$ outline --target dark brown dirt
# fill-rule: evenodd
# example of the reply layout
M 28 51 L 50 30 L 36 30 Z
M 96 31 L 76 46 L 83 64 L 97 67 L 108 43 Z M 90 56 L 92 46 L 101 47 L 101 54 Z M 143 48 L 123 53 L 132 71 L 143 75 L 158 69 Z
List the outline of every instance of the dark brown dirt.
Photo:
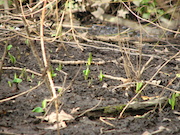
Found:
M 99 106 L 114 105 L 128 103 L 129 99 L 134 96 L 134 93 L 129 90 L 129 97 L 125 96 L 125 91 L 119 88 L 113 91 L 113 88 L 123 83 L 122 82 L 105 78 L 101 81 L 99 81 L 98 76 L 101 69 L 104 75 L 106 74 L 118 77 L 126 77 L 125 71 L 123 65 L 123 61 L 118 59 L 122 57 L 122 54 L 117 47 L 109 46 L 105 44 L 89 43 L 85 42 L 85 44 L 90 46 L 84 46 L 84 51 L 80 50 L 77 45 L 68 43 L 65 44 L 66 50 L 62 49 L 57 52 L 55 51 L 58 46 L 56 43 L 52 44 L 47 43 L 46 45 L 49 52 L 51 60 L 75 61 L 80 60 L 86 61 L 90 52 L 92 52 L 93 60 L 98 61 L 107 61 L 103 64 L 99 65 L 94 64 L 90 66 L 91 72 L 88 80 L 84 80 L 83 71 L 86 67 L 85 64 L 63 65 L 62 69 L 66 74 L 67 72 L 66 87 L 68 87 L 74 78 L 72 85 L 59 99 L 62 104 L 61 110 L 63 110 L 69 114 L 73 108 L 79 107 L 80 111 L 84 111 L 95 106 L 99 103 L 101 98 L 103 98 Z M 180 134 L 180 116 L 172 111 L 170 106 L 162 107 L 158 106 L 156 110 L 152 111 L 142 118 L 138 118 L 133 116 L 128 116 L 118 120 L 117 115 L 114 120 L 105 120 L 115 125 L 115 128 L 97 119 L 91 119 L 90 117 L 84 116 L 71 122 L 67 122 L 67 127 L 60 130 L 62 135 L 94 135 L 103 134 L 112 135 L 110 134 L 119 135 L 139 135 L 147 131 L 151 133 L 157 131 L 158 135 L 172 134 L 176 135 Z M 50 99 L 51 95 L 44 85 L 42 85 L 35 90 L 29 93 L 8 101 L 0 103 L 0 134 L 37 135 L 47 135 L 56 134 L 57 130 L 47 130 L 46 128 L 51 125 L 46 121 L 41 122 L 41 121 L 35 117 L 44 115 L 42 113 L 38 114 L 31 111 L 36 107 L 41 106 L 41 102 L 45 99 Z M 155 47 L 145 42 L 143 49 L 143 54 L 150 55 L 148 56 L 142 56 L 142 66 L 148 61 L 151 56 L 154 56 L 153 60 L 149 63 L 146 69 L 141 76 L 141 80 L 149 80 L 159 68 L 164 63 L 179 51 L 179 45 L 175 44 L 173 45 L 165 44 Z M 8 42 L 13 45 L 13 47 L 10 52 L 17 58 L 17 62 L 14 66 L 9 60 L 9 57 L 7 56 L 3 67 L 19 67 L 34 70 L 32 71 L 40 72 L 36 61 L 29 47 L 27 47 L 21 37 L 19 37 Z M 37 76 L 29 81 L 26 80 L 27 76 L 31 77 L 31 73 L 27 73 L 23 80 L 18 86 L 19 90 L 14 86 L 9 87 L 7 82 L 13 80 L 14 74 L 20 75 L 21 71 L 10 69 L 3 69 L 2 79 L 0 83 L 0 100 L 4 99 L 20 93 L 26 91 L 32 87 L 37 85 L 41 78 Z M 164 66 L 162 70 L 155 76 L 154 80 L 161 80 L 161 85 L 166 86 L 169 84 L 169 88 L 176 90 L 180 90 L 180 78 L 175 79 L 172 84 L 170 83 L 176 75 L 179 71 L 180 61 L 176 58 L 171 60 L 168 64 Z M 164 96 L 169 97 L 171 92 L 165 89 L 156 86 L 148 85 L 144 90 L 142 95 L 149 96 Z M 52 63 L 52 67 L 57 75 L 54 79 L 55 86 L 62 86 L 64 79 L 64 75 L 54 69 L 58 67 L 58 64 Z M 130 55 L 131 61 L 135 68 L 137 65 L 137 55 Z M 0 49 L 0 57 L 3 53 L 3 47 L 1 44 Z M 55 111 L 54 107 L 50 107 L 50 112 Z M 179 106 L 176 106 L 175 110 L 180 111 Z M 131 48 L 137 48 L 132 43 Z M 40 45 L 36 42 L 38 49 Z M 163 52 L 166 47 L 167 52 Z M 164 127 L 162 131 L 158 129 Z M 104 47 L 107 49 L 99 48 L 99 47 Z M 103 85 L 107 85 L 107 87 L 103 87 Z

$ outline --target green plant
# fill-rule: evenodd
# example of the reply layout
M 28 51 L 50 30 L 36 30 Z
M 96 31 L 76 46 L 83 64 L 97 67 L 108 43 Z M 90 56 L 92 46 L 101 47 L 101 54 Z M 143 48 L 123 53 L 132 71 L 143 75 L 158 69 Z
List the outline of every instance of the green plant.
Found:
M 84 69 L 83 72 L 85 80 L 87 80 L 89 76 L 90 72 L 90 70 L 88 66 L 85 71 Z
M 7 48 L 8 54 L 10 58 L 11 63 L 15 64 L 16 62 L 16 58 L 9 52 L 10 50 L 13 46 L 12 45 L 8 45 Z
M 86 68 L 87 69 L 83 70 L 84 77 L 86 81 L 87 80 L 89 76 L 90 72 L 90 67 L 92 60 L 92 53 L 89 53 L 89 54 L 88 60 L 86 64 Z
M 173 93 L 171 97 L 171 98 L 168 99 L 168 101 L 171 106 L 172 110 L 174 110 L 176 103 L 176 98 L 180 96 L 180 94 L 178 93 Z
M 51 77 L 56 77 L 57 74 L 55 73 L 52 67 L 51 68 Z
M 137 82 L 136 85 L 136 91 L 135 91 L 137 94 L 142 87 L 143 85 L 143 82 Z
M 55 69 L 58 71 L 62 70 L 63 66 L 62 64 L 59 64 L 57 68 Z
M 21 83 L 22 81 L 22 79 L 18 78 L 16 72 L 14 75 L 13 83 Z
M 14 83 L 18 84 L 22 82 L 22 79 L 18 78 L 16 72 L 14 75 L 14 79 L 12 81 L 8 81 L 8 84 L 11 88 L 12 84 L 13 83 Z
M 136 11 L 138 11 L 138 13 L 142 15 L 143 18 L 150 19 L 152 17 L 158 15 L 156 16 L 161 16 L 165 14 L 165 13 L 162 9 L 158 9 L 157 4 L 155 1 L 149 0 L 142 0 L 140 1 L 134 1 L 133 3 L 137 6 Z
M 99 76 L 98 77 L 100 81 L 102 81 L 104 77 L 103 73 L 102 75 L 102 71 L 101 69 Z
M 26 45 L 29 45 L 29 39 L 26 39 L 25 42 Z
M 32 110 L 32 112 L 35 112 L 40 113 L 45 112 L 45 109 L 47 105 L 47 100 L 45 98 L 42 102 L 42 103 L 41 107 L 37 107 Z

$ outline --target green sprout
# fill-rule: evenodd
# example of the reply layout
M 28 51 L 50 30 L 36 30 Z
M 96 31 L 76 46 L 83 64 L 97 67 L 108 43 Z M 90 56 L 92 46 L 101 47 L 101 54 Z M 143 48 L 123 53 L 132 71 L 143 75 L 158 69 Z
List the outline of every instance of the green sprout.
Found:
M 22 81 L 22 79 L 18 78 L 16 72 L 14 75 L 14 78 L 12 82 L 15 83 L 21 83 Z
M 58 92 L 60 93 L 63 89 L 64 88 L 58 88 Z
M 9 52 L 8 53 L 8 54 L 10 58 L 11 63 L 15 64 L 16 62 L 16 58 Z M 13 46 L 12 45 L 8 45 L 7 48 L 7 50 L 10 51 L 10 50 Z
M 58 64 L 60 65 L 55 69 L 58 71 L 62 70 L 62 66 L 63 68 L 62 64 Z
M 7 48 L 8 52 L 13 46 L 12 45 L 8 45 Z
M 98 77 L 100 81 L 102 81 L 104 77 L 103 73 L 102 75 L 102 71 L 101 69 L 99 76 Z
M 56 77 L 57 74 L 55 73 L 54 72 L 53 68 L 51 66 L 51 77 Z
M 178 93 L 173 93 L 171 97 L 171 98 L 168 99 L 168 101 L 171 106 L 172 110 L 174 110 L 176 103 L 176 99 L 179 95 L 180 97 L 180 94 Z
M 42 113 L 43 112 L 44 114 L 45 110 L 45 109 L 47 105 L 47 100 L 45 98 L 42 102 L 42 106 L 41 107 L 37 107 L 32 110 L 32 112 Z
M 90 67 L 92 60 L 92 53 L 89 53 L 88 61 L 87 65 L 89 65 Z
M 83 70 L 84 77 L 86 81 L 87 80 L 89 76 L 90 72 L 90 67 L 92 60 L 92 53 L 89 53 L 89 55 L 86 66 L 86 68 L 87 69 Z
M 143 82 L 137 82 L 136 85 L 136 91 L 135 91 L 137 94 L 142 87 L 143 85 Z
M 29 39 L 26 39 L 25 42 L 26 45 L 29 45 Z
M 83 72 L 85 80 L 87 80 L 89 76 L 90 72 L 89 66 L 87 66 L 86 70 L 83 70 Z
M 22 79 L 18 78 L 16 72 L 14 75 L 14 79 L 12 81 L 8 81 L 9 88 L 10 86 L 11 88 L 13 83 L 14 83 L 18 84 L 22 82 Z

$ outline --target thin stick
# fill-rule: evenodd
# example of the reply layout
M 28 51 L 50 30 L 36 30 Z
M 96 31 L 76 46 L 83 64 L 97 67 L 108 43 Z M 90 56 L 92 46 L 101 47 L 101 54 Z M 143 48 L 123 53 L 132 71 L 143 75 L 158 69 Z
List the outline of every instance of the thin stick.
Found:
M 8 43 L 7 41 L 4 47 L 4 52 L 2 57 L 0 61 L 0 80 L 1 82 L 2 71 L 3 73 L 2 69 L 3 70 L 2 66 L 3 67 L 4 60 L 7 53 L 7 47 Z
M 16 67 L 2 67 L 3 70 L 18 70 L 23 71 L 23 70 L 30 73 L 34 74 L 38 76 L 42 76 L 43 75 L 39 73 L 31 70 L 29 69 Z
M 50 85 L 50 89 L 53 95 L 53 98 L 56 98 L 57 97 L 56 92 L 52 78 L 49 66 L 51 65 L 49 64 L 48 63 L 45 51 L 44 42 L 44 27 L 43 29 L 44 24 L 45 14 L 45 9 L 47 8 L 44 8 L 42 11 L 41 19 L 40 24 L 40 34 L 41 48 L 42 54 L 44 65 L 44 66 L 48 68 L 46 72 L 47 74 Z M 58 99 L 56 99 L 54 103 L 55 103 L 56 112 L 56 116 L 57 122 L 59 118 L 58 117 L 59 114 L 58 109 Z M 57 124 L 57 131 L 58 135 L 60 135 L 59 124 Z M 44 3 L 43 7 L 47 7 L 46 6 L 47 0 L 45 0 Z

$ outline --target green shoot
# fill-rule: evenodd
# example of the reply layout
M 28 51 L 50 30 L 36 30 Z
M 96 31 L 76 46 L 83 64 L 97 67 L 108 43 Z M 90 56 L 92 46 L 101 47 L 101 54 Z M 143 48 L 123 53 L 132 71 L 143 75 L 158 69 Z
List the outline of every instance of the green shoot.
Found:
M 9 87 L 12 87 L 12 83 L 13 82 L 9 81 L 8 82 Z
M 176 99 L 179 95 L 180 97 L 180 94 L 178 93 L 173 93 L 171 97 L 171 98 L 168 99 L 168 101 L 171 106 L 172 110 L 174 110 L 176 103 Z
M 16 58 L 9 52 L 8 53 L 8 54 L 10 58 L 11 63 L 15 64 L 16 62 Z M 13 46 L 12 45 L 8 45 L 7 48 L 7 50 L 10 51 L 10 50 Z
M 58 88 L 58 92 L 61 92 L 63 89 L 64 88 Z
M 83 72 L 85 80 L 87 80 L 89 76 L 90 72 L 90 67 L 92 60 L 92 53 L 89 53 L 88 62 L 87 60 L 86 68 L 87 66 L 86 70 L 83 70 Z
M 29 45 L 29 39 L 26 39 L 25 42 L 26 45 Z
M 53 68 L 51 66 L 51 77 L 54 77 L 58 74 L 54 73 L 54 72 Z
M 89 53 L 88 61 L 87 65 L 90 66 L 92 61 L 92 53 Z
M 63 68 L 62 64 L 58 64 L 60 65 L 55 69 L 58 71 L 62 70 L 62 66 Z
M 16 62 L 16 58 L 12 55 L 10 55 L 12 54 L 8 52 L 8 54 L 10 58 L 11 63 L 15 64 Z
M 22 68 L 24 69 L 22 70 L 20 75 L 18 76 L 21 78 L 26 78 L 27 75 L 26 68 Z
M 102 71 L 101 69 L 99 76 L 98 77 L 100 81 L 102 81 L 104 77 L 103 73 L 102 75 Z
M 31 78 L 34 79 L 34 74 L 33 75 L 32 73 Z
M 12 45 L 8 45 L 7 48 L 8 52 L 13 46 Z
M 32 112 L 36 112 L 39 113 L 44 112 L 44 109 L 41 107 L 37 107 L 33 109 Z
M 40 113 L 45 112 L 45 109 L 47 105 L 47 100 L 45 98 L 42 102 L 42 107 L 37 107 L 32 110 L 32 112 L 35 112 Z
M 137 94 L 142 87 L 143 85 L 143 82 L 137 82 L 136 85 L 136 91 L 135 91 Z
M 47 100 L 45 98 L 42 102 L 42 108 L 45 109 L 47 105 Z
M 14 75 L 14 79 L 12 81 L 8 81 L 9 88 L 10 87 L 12 87 L 12 83 L 14 83 L 18 84 L 22 82 L 22 79 L 18 78 L 16 72 Z
M 22 81 L 22 79 L 18 78 L 17 77 L 16 72 L 14 75 L 14 78 L 12 82 L 15 83 L 21 83 Z
M 89 76 L 90 72 L 89 66 L 87 66 L 86 70 L 83 70 L 83 72 L 85 80 L 87 80 Z

